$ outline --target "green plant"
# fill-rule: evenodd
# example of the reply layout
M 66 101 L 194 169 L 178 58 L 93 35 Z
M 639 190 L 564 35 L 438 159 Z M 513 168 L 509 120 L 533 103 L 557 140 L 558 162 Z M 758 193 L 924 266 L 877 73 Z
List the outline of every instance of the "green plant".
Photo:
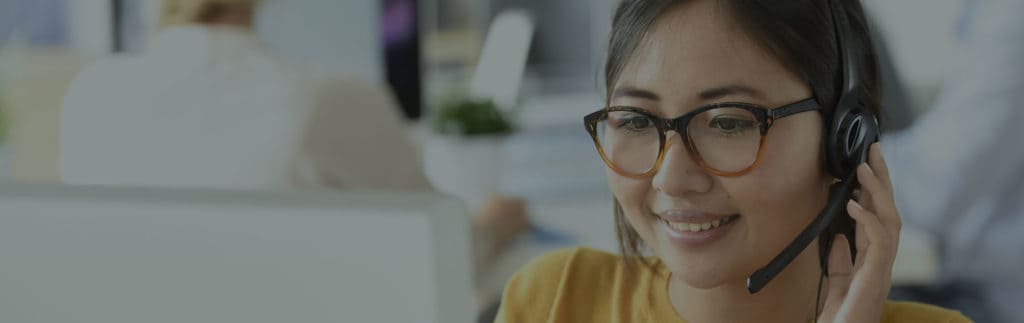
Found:
M 505 135 L 514 131 L 513 125 L 492 100 L 486 99 L 471 99 L 461 98 L 449 100 L 441 104 L 435 116 L 434 123 L 434 130 L 440 134 L 451 135 L 477 136 L 484 135 Z

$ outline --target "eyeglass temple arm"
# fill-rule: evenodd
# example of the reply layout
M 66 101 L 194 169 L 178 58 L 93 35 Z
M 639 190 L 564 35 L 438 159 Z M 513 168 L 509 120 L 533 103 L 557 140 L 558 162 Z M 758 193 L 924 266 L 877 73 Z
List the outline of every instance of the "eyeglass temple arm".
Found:
M 777 119 L 796 114 L 809 111 L 820 110 L 821 107 L 814 98 L 810 98 L 798 102 L 774 109 L 770 110 L 768 114 L 771 119 Z

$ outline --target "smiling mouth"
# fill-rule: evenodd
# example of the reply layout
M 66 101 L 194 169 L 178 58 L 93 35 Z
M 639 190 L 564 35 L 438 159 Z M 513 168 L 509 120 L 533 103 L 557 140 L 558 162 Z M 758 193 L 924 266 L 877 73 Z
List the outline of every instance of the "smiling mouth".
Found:
M 666 225 L 674 230 L 684 232 L 701 232 L 714 229 L 732 222 L 736 220 L 739 216 L 738 214 L 720 218 L 701 223 L 681 222 L 671 222 L 662 218 L 660 218 Z

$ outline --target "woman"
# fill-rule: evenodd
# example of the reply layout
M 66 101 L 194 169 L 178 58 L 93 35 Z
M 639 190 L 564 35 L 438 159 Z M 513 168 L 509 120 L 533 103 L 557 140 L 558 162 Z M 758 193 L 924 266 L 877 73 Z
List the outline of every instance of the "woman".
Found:
M 588 126 L 607 165 L 607 177 L 616 201 L 616 222 L 623 257 L 586 249 L 559 251 L 534 261 L 509 281 L 498 322 L 968 322 L 959 313 L 920 304 L 886 302 L 900 225 L 887 170 L 877 143 L 871 146 L 868 161 L 855 169 L 861 186 L 858 199 L 843 203 L 856 224 L 855 235 L 824 235 L 802 252 L 760 292 L 748 292 L 747 277 L 777 256 L 826 205 L 830 185 L 837 181 L 824 167 L 823 130 L 831 119 L 842 82 L 841 58 L 835 38 L 831 6 L 849 22 L 848 42 L 868 50 L 855 59 L 865 63 L 859 71 L 868 96 L 863 104 L 878 116 L 878 77 L 863 12 L 858 1 L 625 0 L 615 15 L 606 70 L 607 105 Z M 757 132 L 766 123 L 736 108 L 792 110 L 793 103 L 819 105 L 818 111 L 802 111 L 772 120 L 769 131 Z M 678 130 L 655 128 L 655 121 L 691 116 L 684 126 L 689 140 L 682 140 Z M 736 139 L 754 134 L 751 145 L 733 145 Z M 823 267 L 822 258 L 827 257 L 827 279 Z M 665 145 L 659 145 L 659 134 L 665 134 Z M 717 137 L 704 136 L 711 130 Z

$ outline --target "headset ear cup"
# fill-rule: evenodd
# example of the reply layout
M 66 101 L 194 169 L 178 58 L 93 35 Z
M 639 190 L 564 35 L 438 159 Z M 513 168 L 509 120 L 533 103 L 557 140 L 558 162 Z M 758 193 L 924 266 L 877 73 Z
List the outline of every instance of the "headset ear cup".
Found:
M 852 150 L 856 153 L 851 156 L 855 162 L 851 164 L 851 169 L 854 169 L 861 164 L 867 162 L 871 145 L 878 141 L 880 132 L 878 122 L 874 114 L 866 110 L 862 110 L 863 112 L 857 115 L 859 119 L 858 128 L 858 142 L 855 150 Z
M 834 112 L 827 130 L 827 138 L 825 144 L 826 164 L 828 172 L 835 178 L 840 179 L 845 178 L 849 171 L 844 166 L 848 157 L 846 153 L 847 131 L 845 130 L 850 122 L 851 112 L 845 101 L 846 97 L 840 99 Z
M 871 111 L 865 108 L 859 92 L 855 89 L 842 95 L 838 102 L 827 133 L 827 138 L 825 150 L 826 154 L 826 164 L 829 172 L 833 177 L 842 179 L 849 175 L 860 164 L 866 161 L 870 145 L 878 140 L 879 130 L 877 119 Z
M 830 173 L 837 178 L 844 178 L 852 173 L 858 165 L 866 161 L 870 145 L 878 140 L 879 130 L 877 120 L 869 110 L 859 108 L 850 113 L 850 110 L 838 111 L 833 127 L 829 131 L 829 141 L 825 143 L 832 146 L 828 148 Z M 855 245 L 855 222 L 848 214 L 844 208 L 818 239 L 824 239 L 819 242 L 819 258 L 823 272 L 828 272 L 828 256 L 831 249 L 832 239 L 838 234 L 844 234 L 851 243 L 850 246 L 852 259 L 856 259 L 857 253 Z

